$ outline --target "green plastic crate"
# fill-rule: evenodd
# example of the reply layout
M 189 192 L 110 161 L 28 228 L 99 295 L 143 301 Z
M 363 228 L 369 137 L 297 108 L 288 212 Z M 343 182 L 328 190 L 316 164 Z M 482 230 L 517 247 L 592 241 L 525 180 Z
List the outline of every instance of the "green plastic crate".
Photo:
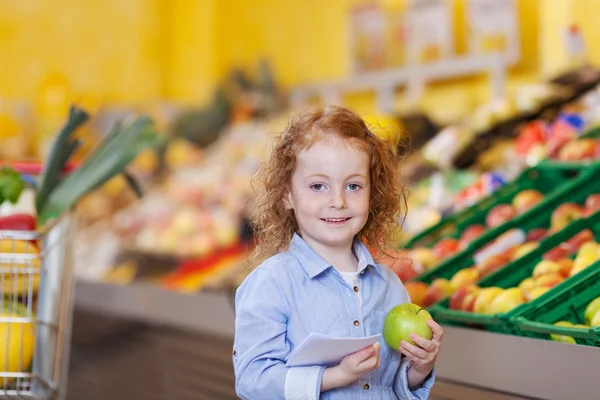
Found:
M 536 265 L 541 260 L 544 253 L 572 237 L 584 229 L 592 229 L 597 241 L 600 241 L 600 212 L 597 212 L 587 218 L 575 221 L 561 231 L 542 240 L 538 248 L 509 264 L 478 282 L 478 286 L 483 288 L 490 287 L 499 287 L 505 289 L 518 286 L 523 280 L 531 276 Z M 504 314 L 488 315 L 449 309 L 449 298 L 442 302 L 427 308 L 436 321 L 452 325 L 478 327 L 494 332 L 514 334 L 519 334 L 515 324 L 515 318 L 521 316 L 533 302 L 528 304 L 523 304 Z M 544 301 L 554 296 L 577 279 L 578 274 L 567 279 L 545 293 L 536 300 Z
M 474 224 L 485 224 L 485 218 L 490 209 L 499 204 L 510 203 L 517 193 L 526 189 L 535 189 L 547 195 L 557 189 L 557 184 L 573 178 L 586 167 L 580 164 L 569 165 L 553 163 L 549 165 L 540 165 L 526 169 L 513 181 L 499 188 L 495 192 L 471 206 L 447 217 L 435 225 L 414 236 L 404 247 L 409 248 L 420 246 L 430 247 L 444 237 L 458 238 L 467 227 Z
M 516 228 L 522 229 L 526 232 L 536 228 L 548 228 L 550 224 L 551 214 L 560 204 L 567 202 L 574 202 L 582 204 L 590 193 L 600 193 L 600 165 L 586 167 L 578 176 L 563 184 L 558 181 L 555 185 L 556 189 L 545 196 L 544 200 L 536 206 L 519 216 L 498 227 L 491 229 L 475 240 L 465 249 L 448 258 L 436 267 L 420 275 L 414 279 L 430 284 L 436 278 L 450 279 L 455 273 L 474 264 L 474 256 L 481 248 L 490 243 L 499 236 L 511 229 Z M 552 171 L 561 170 L 557 165 Z
M 600 126 L 597 126 L 590 129 L 583 133 L 580 137 L 583 138 L 591 138 L 596 139 L 600 138 Z
M 555 291 L 554 296 L 543 296 L 530 302 L 519 317 L 515 318 L 514 322 L 517 334 L 524 336 L 552 340 L 550 334 L 570 336 L 579 344 L 600 347 L 600 327 L 581 329 L 553 326 L 555 322 L 566 321 L 576 324 L 583 324 L 583 316 L 585 309 L 590 302 L 600 296 L 600 261 L 575 276 Z

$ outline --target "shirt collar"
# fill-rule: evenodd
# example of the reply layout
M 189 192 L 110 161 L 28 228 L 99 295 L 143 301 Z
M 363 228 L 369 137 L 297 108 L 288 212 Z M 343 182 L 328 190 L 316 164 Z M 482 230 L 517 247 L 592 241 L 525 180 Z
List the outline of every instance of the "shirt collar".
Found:
M 320 274 L 324 271 L 332 266 L 315 251 L 296 233 L 294 233 L 288 251 L 296 257 L 311 279 Z M 364 244 L 360 240 L 355 240 L 353 246 L 353 250 L 358 259 L 358 268 L 357 272 L 362 273 L 369 267 L 373 267 L 374 270 L 383 277 L 383 273 L 375 263 L 372 256 Z

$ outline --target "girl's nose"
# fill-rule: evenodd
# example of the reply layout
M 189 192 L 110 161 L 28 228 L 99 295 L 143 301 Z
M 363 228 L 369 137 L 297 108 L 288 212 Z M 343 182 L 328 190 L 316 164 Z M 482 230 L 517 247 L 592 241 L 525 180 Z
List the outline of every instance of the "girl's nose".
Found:
M 340 209 L 345 209 L 347 206 L 345 195 L 343 191 L 337 193 L 332 196 L 333 197 L 331 203 L 331 208 Z

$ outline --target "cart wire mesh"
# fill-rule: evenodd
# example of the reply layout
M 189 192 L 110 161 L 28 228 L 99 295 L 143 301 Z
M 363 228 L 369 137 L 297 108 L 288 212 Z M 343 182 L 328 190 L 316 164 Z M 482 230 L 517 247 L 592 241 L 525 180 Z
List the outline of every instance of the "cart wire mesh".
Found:
M 72 311 L 72 298 L 73 284 L 70 257 L 70 215 L 57 220 L 45 233 L 0 230 L 0 399 L 64 399 L 58 388 L 65 386 L 68 361 Z

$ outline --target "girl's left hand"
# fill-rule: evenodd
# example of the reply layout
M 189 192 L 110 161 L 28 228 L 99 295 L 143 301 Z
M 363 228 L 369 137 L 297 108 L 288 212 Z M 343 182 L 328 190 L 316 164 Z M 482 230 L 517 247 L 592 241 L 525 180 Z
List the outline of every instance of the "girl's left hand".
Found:
M 432 331 L 433 335 L 431 340 L 426 339 L 413 333 L 410 334 L 410 339 L 417 344 L 413 345 L 405 341 L 402 341 L 399 350 L 409 358 L 412 362 L 412 366 L 411 368 L 426 375 L 430 373 L 434 366 L 440 349 L 443 337 L 443 328 L 433 320 L 429 320 L 427 323 Z

